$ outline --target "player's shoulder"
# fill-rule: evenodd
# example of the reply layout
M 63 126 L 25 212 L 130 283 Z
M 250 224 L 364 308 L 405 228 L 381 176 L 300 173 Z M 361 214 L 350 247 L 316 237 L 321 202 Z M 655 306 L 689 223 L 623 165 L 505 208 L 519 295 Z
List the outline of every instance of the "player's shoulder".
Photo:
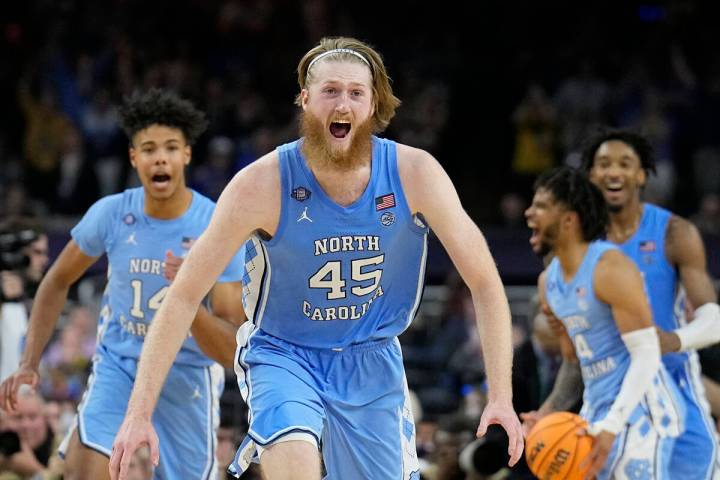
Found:
M 675 240 L 684 237 L 698 235 L 699 231 L 693 223 L 687 219 L 677 214 L 671 214 L 670 219 L 669 217 L 666 233 L 666 237 L 670 240 Z
M 544 289 L 549 273 L 549 267 L 544 268 L 538 277 L 537 283 L 539 288 Z
M 625 261 L 632 262 L 622 251 L 618 246 L 610 242 L 602 240 L 593 242 L 590 245 L 595 248 L 597 257 L 597 264 L 612 265 L 624 263 Z
M 397 143 L 397 161 L 399 173 L 404 182 L 413 182 L 418 181 L 422 182 L 423 179 L 434 177 L 442 168 L 436 159 L 428 152 L 422 149 L 399 143 Z
M 605 280 L 612 281 L 627 274 L 637 270 L 635 263 L 618 248 L 613 245 L 609 245 L 608 247 L 601 250 L 595 267 L 594 276 L 596 280 Z
M 276 148 L 245 167 L 235 174 L 224 191 L 223 196 L 228 196 L 235 200 L 245 199 L 251 200 L 255 203 L 271 197 L 280 187 L 280 179 L 279 156 Z
M 280 157 L 277 149 L 275 149 L 262 156 L 255 161 L 245 167 L 236 174 L 236 176 L 244 177 L 259 181 L 266 181 L 269 179 L 275 179 L 279 178 L 279 167 Z
M 90 211 L 102 212 L 103 215 L 112 215 L 127 209 L 127 213 L 133 213 L 132 210 L 133 205 L 140 202 L 142 197 L 142 187 L 127 189 L 121 192 L 105 196 L 99 199 L 90 207 Z
M 436 161 L 432 155 L 425 150 L 396 142 L 397 156 L 399 163 L 404 163 L 416 168 L 421 167 L 429 163 Z
M 694 258 L 699 258 L 705 255 L 704 250 L 704 243 L 699 229 L 690 221 L 678 215 L 673 214 L 670 218 L 666 229 L 665 240 L 665 248 L 666 254 L 670 262 L 674 264 L 681 264 L 687 262 L 692 262 Z

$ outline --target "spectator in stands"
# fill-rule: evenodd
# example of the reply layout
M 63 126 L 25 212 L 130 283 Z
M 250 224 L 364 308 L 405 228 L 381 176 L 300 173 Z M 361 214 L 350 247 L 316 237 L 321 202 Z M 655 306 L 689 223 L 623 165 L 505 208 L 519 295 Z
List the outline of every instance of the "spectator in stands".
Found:
M 0 430 L 9 430 L 17 433 L 20 441 L 20 451 L 5 459 L 0 465 L 0 472 L 8 472 L 16 474 L 18 478 L 38 478 L 46 480 L 61 478 L 62 470 L 62 462 L 57 455 L 57 440 L 45 416 L 45 402 L 39 394 L 30 388 L 24 388 L 19 392 L 18 405 L 15 413 L 3 413 L 0 425 Z M 9 480 L 14 477 L 8 475 Z

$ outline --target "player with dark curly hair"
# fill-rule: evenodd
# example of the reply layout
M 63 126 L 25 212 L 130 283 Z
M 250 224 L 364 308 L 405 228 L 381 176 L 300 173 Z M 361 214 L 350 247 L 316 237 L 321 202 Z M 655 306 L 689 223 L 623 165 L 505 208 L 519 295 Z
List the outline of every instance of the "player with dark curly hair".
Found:
M 191 161 L 192 145 L 207 127 L 204 115 L 189 102 L 169 92 L 154 89 L 128 98 L 121 109 L 122 125 L 130 140 L 129 159 L 143 186 L 100 199 L 88 211 L 71 232 L 72 237 L 40 285 L 32 311 L 25 349 L 19 369 L 0 386 L 0 407 L 11 411 L 16 407 L 18 389 L 22 384 L 37 385 L 39 378 L 38 367 L 42 353 L 51 336 L 67 298 L 68 290 L 104 253 L 108 259 L 108 281 L 99 318 L 97 351 L 93 361 L 93 372 L 79 408 L 76 424 L 60 448 L 66 459 L 66 479 L 108 479 L 108 463 L 114 438 L 123 419 L 137 371 L 137 364 L 146 334 L 184 256 L 209 223 L 215 206 L 212 201 L 187 187 L 185 181 L 185 168 Z M 231 365 L 237 327 L 244 319 L 241 302 L 242 260 L 234 257 L 195 316 L 190 336 L 186 337 L 165 383 L 153 421 L 158 434 L 163 439 L 162 456 L 153 478 L 215 478 L 215 430 L 219 413 L 219 398 L 224 382 L 224 371 L 218 364 Z
M 664 364 L 681 389 L 687 408 L 685 431 L 676 442 L 671 463 L 671 478 L 695 479 L 700 480 L 720 477 L 720 467 L 718 463 L 718 445 L 714 422 L 711 418 L 701 377 L 697 350 L 720 341 L 720 308 L 717 303 L 717 294 L 707 270 L 707 258 L 702 239 L 696 227 L 687 220 L 660 207 L 643 201 L 642 191 L 655 166 L 652 146 L 644 136 L 631 130 L 603 128 L 587 141 L 582 164 L 591 181 L 601 190 L 609 209 L 610 217 L 607 238 L 633 259 L 644 276 L 662 348 Z M 688 301 L 694 310 L 693 319 L 685 319 L 685 305 Z
M 610 479 L 651 478 L 656 479 L 677 478 L 668 474 L 674 440 L 682 430 L 684 414 L 680 393 L 660 360 L 660 348 L 641 274 L 637 266 L 613 244 L 603 240 L 608 219 L 607 211 L 602 194 L 582 172 L 567 166 L 545 173 L 538 179 L 532 204 L 526 212 L 528 226 L 532 229 L 531 245 L 536 252 L 552 253 L 554 257 L 538 281 L 540 301 L 564 326 L 560 337 L 563 356 L 580 367 L 585 389 L 581 414 L 589 423 L 588 432 L 593 438 L 593 447 L 587 459 L 579 465 L 585 478 Z M 545 413 L 552 410 L 547 400 L 539 410 Z

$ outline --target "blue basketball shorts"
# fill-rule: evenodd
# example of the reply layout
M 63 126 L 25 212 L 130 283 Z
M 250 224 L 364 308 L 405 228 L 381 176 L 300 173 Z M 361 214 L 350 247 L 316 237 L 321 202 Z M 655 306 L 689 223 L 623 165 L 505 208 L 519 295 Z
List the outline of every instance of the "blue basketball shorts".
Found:
M 643 396 L 638 406 L 634 408 L 623 430 L 616 436 L 604 467 L 597 475 L 597 480 L 675 480 L 670 471 L 671 457 L 676 440 L 684 429 L 683 420 L 685 416 L 685 409 L 676 385 L 665 368 L 660 368 L 651 385 Z M 609 401 L 591 415 L 595 417 L 587 419 L 592 423 L 602 419 L 613 402 Z M 586 404 L 580 414 L 585 417 L 588 409 Z
M 328 480 L 376 478 L 404 480 L 419 479 L 419 468 L 415 447 L 415 430 L 399 343 L 396 338 L 357 344 L 341 350 L 300 347 L 272 336 L 248 322 L 239 330 L 236 369 L 239 387 L 249 407 L 249 431 L 228 471 L 238 478 L 253 460 L 257 462 L 264 448 L 287 438 L 306 440 L 320 446 Z
M 675 437 L 663 437 L 651 426 L 652 418 L 646 416 L 642 416 L 618 434 L 614 442 L 604 468 L 597 476 L 597 480 L 638 480 L 642 479 L 653 480 L 674 480 L 669 471 L 669 465 Z
M 171 368 L 157 404 L 152 421 L 159 438 L 160 458 L 159 465 L 154 470 L 153 479 L 216 479 L 218 466 L 215 459 L 216 433 L 219 422 L 219 398 L 224 385 L 224 370 L 217 364 L 207 367 L 200 367 L 174 364 Z M 93 361 L 93 367 L 87 388 L 79 405 L 75 424 L 60 447 L 60 453 L 64 455 L 71 435 L 77 428 L 80 444 L 109 457 L 115 436 L 124 418 L 137 370 L 137 359 L 119 356 L 98 345 Z
M 676 441 L 670 464 L 670 468 L 674 478 L 680 478 L 684 480 L 715 480 L 720 479 L 720 469 L 718 465 L 718 441 L 714 423 L 710 414 L 710 409 L 701 380 L 701 371 L 697 354 L 693 353 L 682 368 L 674 368 L 669 372 L 678 386 L 686 407 L 685 430 Z

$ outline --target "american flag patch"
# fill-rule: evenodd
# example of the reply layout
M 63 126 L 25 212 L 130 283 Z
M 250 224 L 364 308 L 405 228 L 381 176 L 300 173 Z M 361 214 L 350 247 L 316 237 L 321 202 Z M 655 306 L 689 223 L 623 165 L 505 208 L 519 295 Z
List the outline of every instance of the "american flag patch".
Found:
M 181 244 L 182 248 L 189 250 L 192 246 L 195 240 L 194 238 L 183 236 Z
M 639 244 L 639 250 L 642 252 L 654 252 L 656 248 L 655 243 L 654 241 L 641 241 Z
M 394 193 L 383 195 L 375 198 L 376 211 L 378 211 L 389 208 L 395 207 L 396 205 Z

